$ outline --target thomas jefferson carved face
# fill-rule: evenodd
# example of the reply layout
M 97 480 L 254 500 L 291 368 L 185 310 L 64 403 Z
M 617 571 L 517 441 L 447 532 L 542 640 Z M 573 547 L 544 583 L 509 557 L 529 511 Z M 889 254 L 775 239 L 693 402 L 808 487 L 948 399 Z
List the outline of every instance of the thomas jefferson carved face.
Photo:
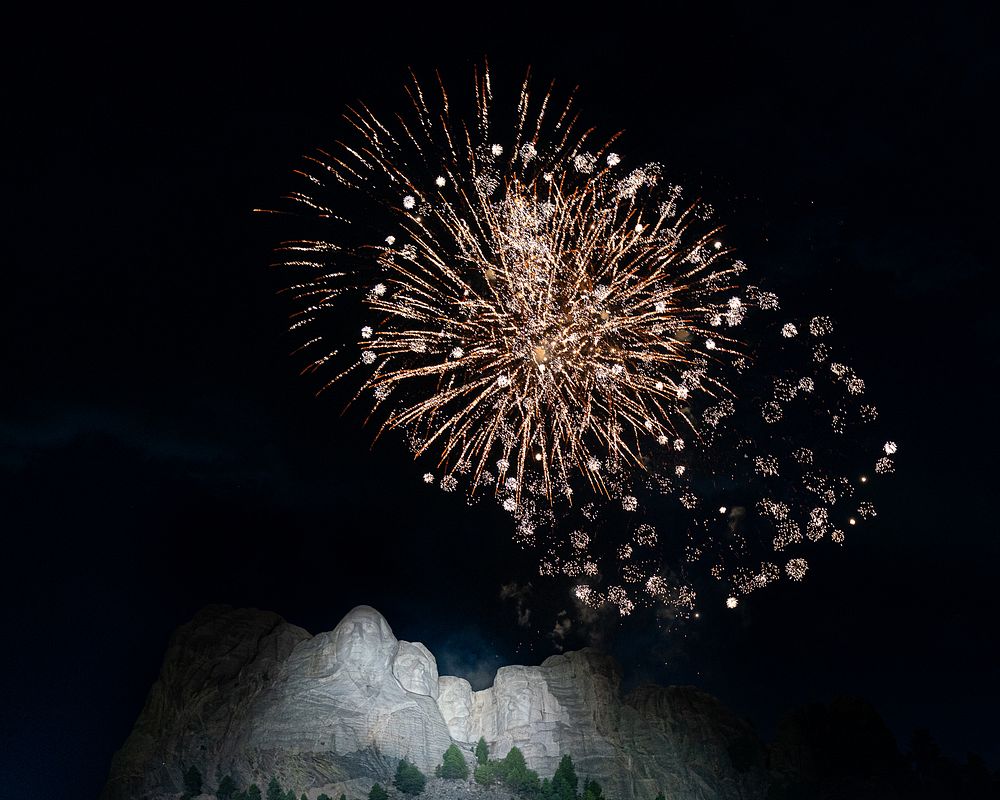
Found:
M 397 648 L 397 641 L 388 624 L 379 612 L 369 606 L 359 606 L 348 613 L 333 631 L 336 661 L 359 686 L 376 686 L 388 672 Z
M 393 673 L 403 688 L 410 692 L 437 698 L 438 694 L 438 676 L 436 662 L 431 654 L 423 645 L 403 641 L 398 643 L 398 649 L 393 664 Z

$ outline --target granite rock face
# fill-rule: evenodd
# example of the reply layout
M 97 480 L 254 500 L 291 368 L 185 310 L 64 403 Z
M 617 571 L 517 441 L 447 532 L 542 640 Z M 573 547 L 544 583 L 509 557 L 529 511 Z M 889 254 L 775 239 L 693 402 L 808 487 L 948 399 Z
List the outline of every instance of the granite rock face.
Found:
M 442 677 L 439 703 L 453 739 L 470 744 L 484 736 L 494 757 L 502 756 L 515 745 L 523 751 L 529 765 L 544 777 L 553 774 L 563 754 L 571 754 L 579 776 L 597 779 L 610 799 L 649 800 L 662 790 L 668 798 L 763 798 L 766 787 L 764 748 L 750 728 L 709 695 L 688 687 L 643 687 L 621 698 L 621 674 L 614 659 L 590 649 L 549 657 L 538 667 L 510 666 L 498 670 L 493 687 L 474 693 L 466 680 Z
M 218 763 L 228 742 L 227 733 L 253 724 L 247 712 L 261 693 L 267 693 L 282 665 L 297 645 L 311 638 L 306 631 L 283 621 L 278 615 L 268 612 L 213 606 L 201 610 L 192 621 L 180 627 L 171 638 L 160 674 L 125 745 L 115 754 L 104 796 L 108 798 L 136 798 L 180 792 L 182 766 L 193 764 L 206 767 Z
M 403 756 L 430 775 L 453 740 L 467 751 L 483 736 L 495 759 L 517 746 L 540 776 L 551 776 L 563 755 L 571 754 L 579 777 L 599 780 L 609 800 L 653 800 L 656 794 L 701 800 L 749 800 L 765 797 L 764 749 L 752 730 L 713 698 L 692 688 L 643 687 L 622 698 L 620 670 L 611 658 L 589 649 L 553 656 L 537 667 L 511 666 L 499 669 L 492 687 L 474 692 L 466 679 L 438 675 L 435 657 L 422 644 L 397 641 L 384 617 L 367 605 L 351 610 L 333 631 L 313 636 L 267 612 L 210 606 L 174 634 L 160 675 L 125 746 L 116 754 L 104 796 L 108 800 L 176 797 L 182 790 L 182 770 L 196 764 L 211 787 L 217 774 L 231 773 L 242 786 L 254 781 L 263 787 L 272 775 L 301 793 L 360 796 L 377 780 L 385 784 Z
M 432 771 L 451 740 L 433 695 L 437 693 L 436 663 L 424 646 L 397 641 L 383 615 L 363 605 L 349 612 L 332 632 L 313 636 L 270 613 L 214 607 L 204 610 L 174 635 L 159 678 L 125 746 L 116 754 L 104 796 L 109 799 L 169 796 L 182 791 L 182 769 L 194 763 L 206 777 L 228 771 L 244 785 L 256 780 L 262 787 L 273 774 L 285 784 L 307 787 L 350 787 L 390 776 L 400 757 L 407 757 L 425 771 Z
M 653 796 L 655 787 L 668 797 L 727 798 L 759 798 L 767 796 L 766 749 L 748 723 L 738 718 L 715 698 L 692 687 L 670 687 L 646 686 L 629 693 L 624 702 L 627 713 L 623 715 L 621 731 L 631 753 L 630 770 L 632 788 L 635 797 Z
M 386 758 L 394 769 L 396 760 L 405 756 L 425 772 L 432 771 L 451 740 L 435 700 L 426 689 L 437 689 L 436 664 L 423 646 L 397 641 L 385 619 L 371 607 L 362 606 L 350 611 L 334 630 L 301 642 L 288 656 L 268 691 L 257 696 L 249 714 L 254 723 L 241 729 L 234 738 L 233 759 L 246 752 L 265 756 L 272 772 L 285 776 L 289 784 L 326 785 L 344 779 L 346 765 L 350 778 L 358 772 L 384 775 Z M 433 667 L 433 684 L 429 673 Z

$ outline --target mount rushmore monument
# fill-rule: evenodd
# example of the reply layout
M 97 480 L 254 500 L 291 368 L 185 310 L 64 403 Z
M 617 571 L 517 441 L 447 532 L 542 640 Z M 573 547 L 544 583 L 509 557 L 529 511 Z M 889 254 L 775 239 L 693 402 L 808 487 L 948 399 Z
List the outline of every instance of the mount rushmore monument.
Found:
M 792 769 L 802 757 L 794 742 L 769 753 L 750 727 L 711 696 L 690 687 L 643 686 L 623 696 L 620 669 L 612 658 L 591 649 L 551 656 L 539 666 L 500 667 L 491 687 L 477 692 L 462 678 L 439 675 L 434 655 L 421 644 L 397 640 L 387 621 L 373 608 L 361 605 L 348 613 L 333 631 L 313 635 L 269 612 L 212 605 L 173 634 L 162 668 L 128 739 L 113 760 L 103 800 L 174 799 L 183 791 L 183 771 L 193 765 L 205 776 L 232 775 L 242 786 L 275 776 L 284 784 L 303 788 L 311 799 L 321 794 L 363 797 L 375 781 L 387 782 L 402 757 L 430 775 L 452 742 L 469 754 L 481 736 L 488 743 L 491 758 L 500 758 L 517 745 L 531 769 L 551 777 L 564 754 L 571 754 L 579 776 L 598 780 L 609 800 L 652 800 L 661 791 L 669 798 L 708 800 L 764 798 L 776 764 Z

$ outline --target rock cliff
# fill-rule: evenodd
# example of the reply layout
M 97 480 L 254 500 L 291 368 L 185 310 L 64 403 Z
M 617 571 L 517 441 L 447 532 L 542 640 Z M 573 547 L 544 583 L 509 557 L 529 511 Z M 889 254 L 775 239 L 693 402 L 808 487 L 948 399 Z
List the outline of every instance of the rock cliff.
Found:
M 230 773 L 243 785 L 254 781 L 264 786 L 270 777 L 317 794 L 361 796 L 375 780 L 387 782 L 400 758 L 406 757 L 429 775 L 453 740 L 467 751 L 482 736 L 496 759 L 517 745 L 540 776 L 551 776 L 564 753 L 572 755 L 579 776 L 598 779 L 610 800 L 651 800 L 662 790 L 669 797 L 715 800 L 763 798 L 767 784 L 763 747 L 751 729 L 713 698 L 690 687 L 643 687 L 622 697 L 620 669 L 611 658 L 590 649 L 553 656 L 537 667 L 501 667 L 491 688 L 475 692 L 465 679 L 438 675 L 435 657 L 421 644 L 397 640 L 383 616 L 368 606 L 351 610 L 333 631 L 314 636 L 271 613 L 225 607 L 207 607 L 173 635 L 160 674 L 126 743 L 113 760 L 104 800 L 175 797 L 182 791 L 182 770 L 193 764 L 207 777 Z

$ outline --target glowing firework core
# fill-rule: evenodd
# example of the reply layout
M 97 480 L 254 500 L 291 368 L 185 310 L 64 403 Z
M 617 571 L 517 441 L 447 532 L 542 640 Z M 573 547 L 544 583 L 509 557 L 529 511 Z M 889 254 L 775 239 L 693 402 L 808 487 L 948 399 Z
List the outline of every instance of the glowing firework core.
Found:
M 519 496 L 530 454 L 535 454 L 550 499 L 554 484 L 567 495 L 573 472 L 584 475 L 593 488 L 607 495 L 600 473 L 585 467 L 593 459 L 642 465 L 642 454 L 663 437 L 691 424 L 677 413 L 676 403 L 699 385 L 684 383 L 706 363 L 691 334 L 700 332 L 699 323 L 732 268 L 717 268 L 715 252 L 692 264 L 691 251 L 703 242 L 680 246 L 687 215 L 672 220 L 666 208 L 637 233 L 638 206 L 614 188 L 614 181 L 603 172 L 585 178 L 571 191 L 572 181 L 509 181 L 499 202 L 475 184 L 404 222 L 416 247 L 398 253 L 387 248 L 379 257 L 393 290 L 366 300 L 384 320 L 374 335 L 361 343 L 363 352 L 373 352 L 379 365 L 365 386 L 395 388 L 434 376 L 436 385 L 390 413 L 385 426 L 417 427 L 417 454 L 437 444 L 443 460 L 472 464 L 474 490 L 485 467 L 500 458 L 515 465 Z M 471 200 L 478 216 L 475 228 L 465 223 L 458 206 Z

